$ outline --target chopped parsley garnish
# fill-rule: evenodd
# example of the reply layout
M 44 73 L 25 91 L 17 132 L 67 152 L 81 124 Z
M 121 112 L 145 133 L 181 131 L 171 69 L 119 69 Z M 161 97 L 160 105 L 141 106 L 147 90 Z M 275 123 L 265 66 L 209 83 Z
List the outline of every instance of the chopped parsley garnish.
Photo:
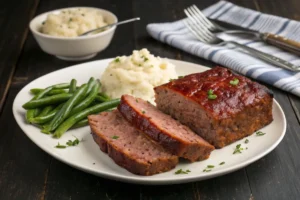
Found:
M 79 144 L 79 141 L 77 137 L 76 139 L 72 141 L 73 140 L 68 140 L 68 142 L 66 142 L 66 145 L 71 146 L 75 146 Z
M 149 59 L 146 57 L 144 57 L 144 62 L 148 61 Z
M 142 64 L 137 65 L 140 66 L 142 66 Z
M 65 145 L 61 145 L 58 141 L 58 144 L 54 147 L 62 149 L 66 148 L 66 146 Z
M 178 170 L 174 173 L 177 174 L 187 174 L 192 171 L 188 170 L 185 171 L 181 169 Z
M 259 131 L 257 132 L 256 133 L 257 136 L 262 136 L 266 134 L 266 133 Z
M 183 78 L 185 77 L 183 76 L 178 76 L 178 79 Z
M 249 141 L 247 138 L 244 143 L 246 144 L 250 142 Z
M 61 149 L 72 146 L 77 146 L 79 143 L 80 142 L 79 139 L 74 136 L 76 139 L 72 141 L 73 140 L 68 140 L 66 143 L 66 145 L 61 145 L 58 141 L 58 145 L 54 146 L 57 148 L 61 148 Z M 83 140 L 84 139 L 80 140 L 83 141 Z
M 210 90 L 209 89 L 207 93 L 209 94 L 207 95 L 212 95 L 214 91 L 211 89 Z
M 245 149 L 241 148 L 241 144 L 238 144 L 235 149 L 233 153 L 234 154 L 238 153 L 242 153 L 242 149 L 243 150 Z
M 226 163 L 224 161 L 219 164 L 220 165 L 224 165 Z
M 142 113 L 143 114 L 147 113 L 143 110 Z
M 208 99 L 211 99 L 212 100 L 217 98 L 217 95 L 213 94 L 214 95 L 208 95 Z
M 69 21 L 70 22 L 74 19 L 70 18 Z
M 151 68 L 155 67 L 153 66 L 155 65 L 150 65 Z
M 116 58 L 114 61 L 117 63 L 120 62 L 120 58 Z
M 85 16 L 85 14 L 80 14 L 83 16 Z
M 216 166 L 212 165 L 207 165 L 207 167 L 202 171 L 205 172 L 209 172 Z
M 138 103 L 138 99 L 136 99 L 137 104 Z
M 45 22 L 46 21 L 42 22 L 42 25 L 46 24 L 45 23 Z
M 112 136 L 112 139 L 118 139 L 120 137 L 118 136 L 114 136 L 116 135 Z
M 238 85 L 239 81 L 239 79 L 235 78 L 229 82 L 231 83 L 229 84 L 234 85 Z
M 212 100 L 217 98 L 217 95 L 213 93 L 215 92 L 211 89 L 210 90 L 209 89 L 207 93 L 208 95 L 208 99 L 211 99 Z

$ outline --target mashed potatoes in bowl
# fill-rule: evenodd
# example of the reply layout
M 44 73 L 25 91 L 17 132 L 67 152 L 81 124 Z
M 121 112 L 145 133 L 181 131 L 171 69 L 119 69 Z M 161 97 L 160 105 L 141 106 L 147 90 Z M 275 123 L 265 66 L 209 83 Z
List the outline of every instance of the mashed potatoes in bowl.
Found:
M 107 24 L 99 10 L 94 9 L 90 8 L 73 8 L 71 9 L 67 9 L 63 10 L 58 13 L 52 13 L 48 14 L 46 20 L 42 24 L 40 31 L 42 33 L 53 36 L 66 37 L 76 37 L 90 30 L 105 26 Z
M 175 66 L 167 60 L 153 55 L 146 49 L 143 49 L 139 51 L 135 50 L 130 56 L 123 56 L 117 57 L 112 61 L 111 61 L 101 77 L 102 88 L 103 92 L 104 92 L 112 98 L 120 98 L 123 94 L 127 94 L 147 100 L 153 103 L 154 101 L 154 92 L 153 88 L 157 86 L 168 82 L 172 79 L 176 79 L 178 76 L 175 70 Z

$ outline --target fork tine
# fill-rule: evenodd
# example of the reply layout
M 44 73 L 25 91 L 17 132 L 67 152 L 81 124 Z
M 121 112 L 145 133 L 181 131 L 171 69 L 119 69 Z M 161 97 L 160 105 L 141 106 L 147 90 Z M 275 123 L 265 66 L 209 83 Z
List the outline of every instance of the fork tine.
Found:
M 203 34 L 199 33 L 199 32 L 195 27 L 192 22 L 188 19 L 184 21 L 186 26 L 187 26 L 190 31 L 192 31 L 192 32 L 196 37 L 196 38 L 202 42 L 206 43 L 209 42 L 209 38 L 205 37 L 204 36 Z
M 202 24 L 204 26 L 209 29 L 212 29 L 210 25 L 206 22 L 205 18 L 204 18 L 197 13 L 192 6 L 188 8 L 187 9 L 187 10 L 190 14 L 192 16 L 196 19 L 198 23 Z
M 196 5 L 193 5 L 191 6 L 198 15 L 199 16 L 204 20 L 202 21 L 204 21 L 213 29 L 215 29 L 216 28 L 214 24 L 210 22 L 210 21 L 200 10 Z
M 193 30 L 192 26 L 189 25 L 189 20 L 187 19 L 183 21 L 185 25 L 192 33 L 198 40 L 206 43 L 206 41 L 196 32 L 198 31 Z
M 202 31 L 199 31 L 192 21 L 188 19 L 188 20 L 185 21 L 185 25 L 187 25 L 190 30 L 193 30 L 194 36 L 195 34 L 197 38 L 201 41 L 206 43 L 210 41 L 210 38 L 204 34 L 203 35 Z
M 203 29 L 209 29 L 206 24 L 202 23 L 204 22 L 199 21 L 200 19 L 192 13 L 190 12 L 188 12 L 190 11 L 186 9 L 184 10 L 186 14 L 194 23 L 197 27 L 201 29 L 200 31 Z M 209 34 L 210 37 L 213 37 L 211 36 L 213 35 Z
M 210 32 L 207 27 L 206 27 L 201 23 L 197 23 L 197 21 L 193 15 L 192 15 L 185 9 L 184 11 L 185 13 L 188 17 L 192 23 L 190 23 L 191 25 L 197 33 L 201 33 L 201 35 L 207 42 L 213 40 L 211 39 L 215 38 L 215 35 Z

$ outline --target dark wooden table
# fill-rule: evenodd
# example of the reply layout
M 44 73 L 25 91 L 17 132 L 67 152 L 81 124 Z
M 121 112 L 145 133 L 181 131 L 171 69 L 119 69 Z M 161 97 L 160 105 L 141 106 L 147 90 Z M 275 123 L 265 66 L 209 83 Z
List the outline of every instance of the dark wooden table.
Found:
M 15 122 L 12 112 L 12 103 L 16 95 L 27 83 L 47 73 L 75 64 L 59 60 L 53 56 L 43 53 L 28 30 L 29 21 L 35 16 L 46 11 L 64 7 L 85 5 L 103 8 L 115 12 L 120 20 L 138 16 L 142 18 L 140 22 L 119 27 L 110 46 L 98 55 L 93 60 L 101 59 L 131 53 L 133 49 L 147 48 L 156 55 L 197 63 L 214 67 L 214 63 L 192 56 L 184 52 L 161 43 L 149 37 L 145 28 L 149 22 L 161 22 L 177 20 L 183 17 L 183 8 L 195 3 L 201 9 L 213 4 L 217 0 L 87 0 L 83 1 L 79 0 L 41 0 L 11 1 L 7 0 L 0 2 L 0 97 L 0 200 L 13 199 L 105 199 L 109 200 L 118 199 L 122 200 L 127 199 L 170 199 L 234 199 L 238 200 L 249 199 L 265 200 L 270 199 L 286 200 L 300 199 L 300 103 L 300 98 L 294 96 L 273 88 L 276 100 L 281 104 L 286 115 L 288 124 L 286 135 L 278 147 L 265 157 L 245 168 L 230 174 L 208 180 L 186 184 L 166 186 L 144 186 L 122 183 L 97 177 L 72 168 L 56 160 L 44 152 L 28 139 Z M 300 0 L 234 0 L 233 2 L 239 5 L 264 12 L 298 20 L 300 20 Z

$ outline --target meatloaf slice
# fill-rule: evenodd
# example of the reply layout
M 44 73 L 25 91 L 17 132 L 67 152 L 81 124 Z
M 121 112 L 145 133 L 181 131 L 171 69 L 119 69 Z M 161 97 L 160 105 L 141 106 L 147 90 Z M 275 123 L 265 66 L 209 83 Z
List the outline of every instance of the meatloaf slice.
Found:
M 200 137 L 196 134 L 189 128 L 171 117 L 163 113 L 150 103 L 142 99 L 127 95 L 123 95 L 121 98 L 121 102 L 118 107 L 119 112 L 123 115 L 124 118 L 128 120 L 131 124 L 144 133 L 145 133 L 164 147 L 172 153 L 176 155 L 187 159 L 193 162 L 199 160 L 207 159 L 214 147 Z
M 140 132 L 127 122 L 117 110 L 110 112 L 104 112 L 98 115 L 90 115 L 88 118 L 93 138 L 103 152 L 107 153 L 113 159 L 115 163 L 133 173 L 139 175 L 151 175 L 171 170 L 175 167 L 178 162 L 178 157 L 171 154 L 162 148 L 160 145 L 149 139 L 144 134 Z
M 194 131 L 217 148 L 221 148 L 231 143 L 251 134 L 261 128 L 271 123 L 273 119 L 272 114 L 273 95 L 266 87 L 250 80 L 243 76 L 234 73 L 228 69 L 220 67 L 216 67 L 212 69 L 201 73 L 192 74 L 157 87 L 155 89 L 155 99 L 158 109 L 178 120 L 182 123 L 188 126 Z

